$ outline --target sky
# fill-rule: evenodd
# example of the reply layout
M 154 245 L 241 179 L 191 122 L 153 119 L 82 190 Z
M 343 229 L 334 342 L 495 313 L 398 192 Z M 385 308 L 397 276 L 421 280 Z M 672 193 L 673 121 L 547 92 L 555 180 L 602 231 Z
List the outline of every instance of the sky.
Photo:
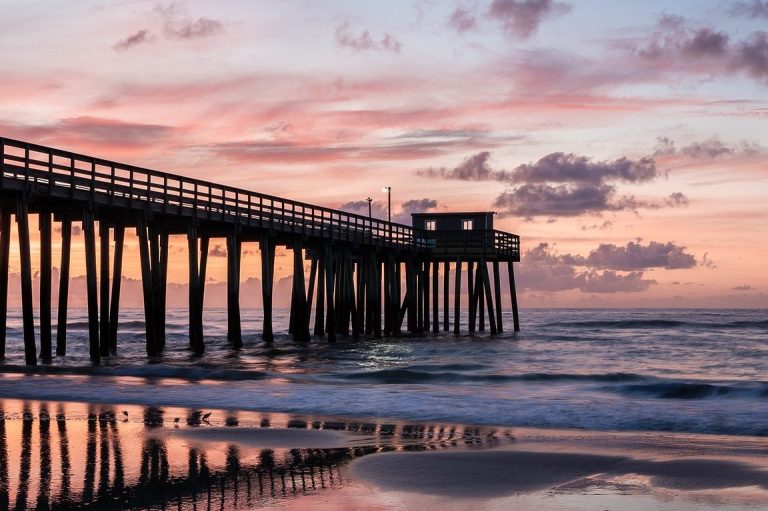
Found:
M 386 217 L 386 186 L 392 186 L 393 218 L 408 223 L 411 211 L 496 211 L 495 227 L 521 235 L 523 252 L 517 275 L 521 306 L 768 307 L 768 0 L 721 0 L 621 2 L 606 0 L 412 0 L 381 2 L 339 1 L 81 1 L 3 0 L 0 24 L 0 135 L 365 214 L 370 195 L 375 216 Z M 174 238 L 169 281 L 186 284 L 186 240 Z M 213 240 L 209 276 L 214 283 L 225 279 L 224 243 Z M 259 275 L 257 247 L 244 247 L 243 280 Z M 127 279 L 139 279 L 135 239 L 128 237 L 125 274 Z M 82 246 L 75 238 L 73 274 L 83 274 Z M 290 275 L 291 261 L 278 256 L 277 277 Z M 15 243 L 10 266 L 19 271 Z

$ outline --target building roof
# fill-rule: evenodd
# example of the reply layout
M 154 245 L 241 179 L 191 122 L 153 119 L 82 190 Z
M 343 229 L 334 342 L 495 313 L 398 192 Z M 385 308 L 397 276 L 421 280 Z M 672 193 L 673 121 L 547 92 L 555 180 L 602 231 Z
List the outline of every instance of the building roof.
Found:
M 486 212 L 433 212 L 415 213 L 411 213 L 412 216 L 431 216 L 429 217 L 438 216 L 464 216 L 485 215 L 494 214 L 497 212 L 490 211 Z

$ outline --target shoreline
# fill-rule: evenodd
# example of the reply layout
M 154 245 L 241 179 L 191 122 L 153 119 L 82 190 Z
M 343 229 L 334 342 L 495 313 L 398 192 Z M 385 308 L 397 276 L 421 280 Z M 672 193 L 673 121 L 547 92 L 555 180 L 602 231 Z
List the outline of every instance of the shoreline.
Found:
M 178 485 L 195 496 L 204 465 L 206 480 L 236 492 L 238 484 L 262 479 L 281 491 L 263 494 L 277 509 L 289 508 L 294 499 L 308 507 L 327 509 L 353 503 L 369 509 L 392 501 L 400 503 L 393 509 L 409 509 L 421 506 L 460 509 L 469 505 L 481 509 L 504 502 L 539 509 L 574 509 L 611 508 L 665 502 L 665 509 L 708 509 L 724 499 L 736 509 L 753 509 L 755 503 L 768 502 L 768 438 L 653 432 L 613 432 L 536 428 L 516 428 L 368 418 L 208 409 L 1 399 L 0 455 L 33 463 L 49 463 L 54 486 L 61 483 L 56 457 L 82 451 L 86 466 L 72 468 L 85 474 L 84 487 L 71 490 L 85 498 L 96 498 L 87 491 L 89 471 L 109 478 L 110 466 L 120 462 L 121 488 L 155 476 L 158 490 L 180 492 Z M 32 490 L 43 483 L 35 478 L 39 467 L 33 467 L 26 483 Z M 114 498 L 108 480 L 102 482 L 105 498 Z M 52 446 L 67 430 L 70 436 L 57 449 Z M 152 462 L 168 467 L 152 477 Z M 5 475 L 14 487 L 15 466 Z M 27 451 L 48 448 L 37 455 Z M 194 458 L 195 476 L 189 476 Z

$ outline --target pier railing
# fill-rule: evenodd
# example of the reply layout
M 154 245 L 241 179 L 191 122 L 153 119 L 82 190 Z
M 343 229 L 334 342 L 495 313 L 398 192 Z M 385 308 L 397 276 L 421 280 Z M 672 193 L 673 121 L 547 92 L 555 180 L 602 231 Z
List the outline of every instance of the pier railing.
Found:
M 83 200 L 132 209 L 146 209 L 156 212 L 273 230 L 282 233 L 293 233 L 386 248 L 419 249 L 447 254 L 492 254 L 519 259 L 519 237 L 495 230 L 440 233 L 424 231 L 405 225 L 229 186 L 116 162 L 6 138 L 0 138 L 0 187 L 32 191 L 63 199 Z
M 418 244 L 412 227 L 333 209 L 228 186 L 92 157 L 10 139 L 0 139 L 0 160 L 2 164 L 2 188 L 20 184 L 36 191 L 64 198 L 87 198 L 99 203 L 125 206 L 136 209 L 146 207 L 154 211 L 198 218 L 204 220 L 222 221 L 292 233 L 298 233 L 343 241 L 350 241 L 389 247 L 412 248 Z

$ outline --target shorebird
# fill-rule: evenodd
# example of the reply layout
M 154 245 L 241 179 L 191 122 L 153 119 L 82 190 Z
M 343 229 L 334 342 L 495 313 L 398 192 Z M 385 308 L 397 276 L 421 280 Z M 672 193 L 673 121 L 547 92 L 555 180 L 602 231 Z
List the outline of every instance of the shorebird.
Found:
M 174 421 L 174 424 L 178 426 L 179 422 L 180 422 L 180 418 L 179 417 L 175 417 L 177 418 L 174 418 L 173 423 Z
M 203 421 L 207 421 L 210 416 L 211 416 L 211 412 L 210 412 L 203 414 L 202 419 Z
M 126 410 L 122 410 L 122 412 L 123 416 L 127 418 L 128 416 L 128 412 Z

